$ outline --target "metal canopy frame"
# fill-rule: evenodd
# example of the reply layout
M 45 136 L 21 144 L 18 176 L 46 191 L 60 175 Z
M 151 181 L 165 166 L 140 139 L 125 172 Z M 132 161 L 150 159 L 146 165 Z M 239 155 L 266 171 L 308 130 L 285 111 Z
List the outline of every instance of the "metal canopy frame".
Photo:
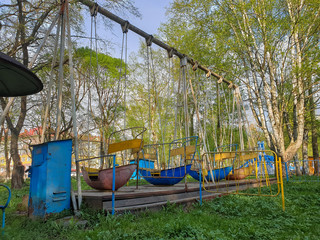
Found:
M 0 52 L 0 97 L 12 97 L 23 96 L 38 93 L 43 89 L 43 85 L 39 78 L 25 66 L 19 62 L 4 53 Z

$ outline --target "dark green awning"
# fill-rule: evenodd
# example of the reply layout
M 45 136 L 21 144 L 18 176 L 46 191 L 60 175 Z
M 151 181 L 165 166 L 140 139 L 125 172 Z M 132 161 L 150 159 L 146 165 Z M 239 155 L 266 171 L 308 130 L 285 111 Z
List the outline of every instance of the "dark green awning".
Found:
M 14 59 L 5 54 L 0 51 L 0 97 L 10 97 L 30 95 L 39 92 L 43 89 L 43 85 L 39 78 L 26 67 Z

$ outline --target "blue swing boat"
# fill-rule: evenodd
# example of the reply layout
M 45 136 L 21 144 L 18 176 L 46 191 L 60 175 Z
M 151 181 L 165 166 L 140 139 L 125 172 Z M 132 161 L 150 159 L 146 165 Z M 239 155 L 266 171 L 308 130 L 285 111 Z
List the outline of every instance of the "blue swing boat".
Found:
M 213 165 L 213 169 L 203 171 L 202 173 L 204 178 L 208 181 L 212 182 L 215 181 L 219 181 L 225 179 L 230 173 L 233 169 L 234 159 L 235 161 L 236 156 L 236 152 L 219 152 L 221 153 L 214 152 L 204 153 L 203 157 L 203 159 L 206 155 L 210 161 Z M 199 173 L 199 167 L 198 165 L 198 169 L 193 170 L 195 169 L 190 170 L 189 175 L 198 181 L 200 180 Z M 229 164 L 226 164 L 228 160 Z
M 232 166 L 228 166 L 228 167 L 221 168 L 212 170 L 211 173 L 209 171 L 208 173 L 205 177 L 207 181 L 211 181 L 212 183 L 212 176 L 214 179 L 214 181 L 219 181 L 226 178 L 232 170 Z M 194 170 L 190 170 L 188 174 L 196 180 L 199 181 L 200 179 L 199 175 L 199 171 Z
M 178 183 L 190 172 L 193 160 L 196 152 L 197 136 L 189 137 L 175 140 L 170 143 L 159 144 L 145 145 L 142 153 L 139 157 L 139 161 L 142 160 L 148 162 L 148 161 L 156 163 L 148 165 L 157 167 L 157 169 L 145 168 L 140 168 L 139 173 L 145 180 L 151 184 L 156 185 L 168 186 L 169 185 L 174 185 Z M 169 157 L 167 161 L 164 161 L 160 164 L 159 155 L 159 149 L 165 154 L 167 145 L 169 148 Z M 173 166 L 174 159 L 179 162 L 177 166 Z M 195 145 L 188 145 L 192 143 L 190 142 L 195 142 Z M 162 165 L 167 162 L 167 165 Z M 160 165 L 163 167 L 161 169 Z
M 139 172 L 143 177 L 146 181 L 154 185 L 174 185 L 180 182 L 186 175 L 186 174 L 190 172 L 191 166 L 193 164 L 187 164 L 189 165 L 179 167 L 162 170 L 159 172 L 154 172 L 143 169 L 140 169 Z

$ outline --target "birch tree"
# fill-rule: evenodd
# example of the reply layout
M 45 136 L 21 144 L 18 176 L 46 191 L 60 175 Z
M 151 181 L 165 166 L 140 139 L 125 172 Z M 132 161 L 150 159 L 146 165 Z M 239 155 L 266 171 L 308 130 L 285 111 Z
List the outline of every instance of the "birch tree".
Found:
M 318 37 L 320 18 L 320 6 L 317 0 L 261 0 L 257 1 L 239 0 L 207 0 L 203 1 L 191 0 L 175 0 L 169 12 L 174 20 L 179 23 L 178 14 L 184 13 L 187 22 L 183 37 L 196 30 L 205 29 L 205 33 L 207 46 L 198 50 L 203 54 L 214 52 L 220 59 L 210 59 L 217 72 L 222 72 L 227 79 L 238 82 L 245 89 L 244 94 L 250 105 L 255 121 L 263 133 L 269 147 L 276 152 L 286 161 L 291 160 L 301 146 L 303 140 L 305 124 L 305 102 L 307 89 L 305 82 L 314 78 L 317 70 L 308 68 L 310 61 L 314 64 L 319 62 L 313 53 L 318 47 Z M 170 33 L 170 23 L 164 28 Z M 285 141 L 287 133 L 290 137 L 289 142 Z M 224 68 L 229 64 L 230 68 Z M 167 41 L 175 40 L 172 38 Z

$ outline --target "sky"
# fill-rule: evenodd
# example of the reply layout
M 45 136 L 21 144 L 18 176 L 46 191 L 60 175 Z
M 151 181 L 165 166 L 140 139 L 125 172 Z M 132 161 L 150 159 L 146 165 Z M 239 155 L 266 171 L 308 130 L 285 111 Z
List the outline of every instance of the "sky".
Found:
M 120 15 L 118 16 L 124 20 L 128 20 L 131 24 L 149 34 L 153 35 L 158 33 L 158 29 L 162 23 L 166 23 L 166 9 L 169 7 L 172 0 L 134 0 L 134 4 L 138 9 L 141 14 L 141 18 L 133 17 L 135 16 L 124 17 Z M 114 57 L 120 58 L 122 37 L 122 31 L 120 25 L 115 23 L 111 33 L 110 29 L 105 34 L 101 33 L 101 30 L 105 30 L 101 26 L 97 26 L 98 30 L 97 30 L 99 37 L 109 39 L 112 43 L 113 47 L 107 50 Z M 140 44 L 141 37 L 135 33 L 129 30 L 128 35 L 128 56 L 130 53 L 138 51 Z M 90 17 L 87 17 L 86 26 L 88 37 L 90 34 Z M 99 17 L 105 17 L 100 15 Z M 99 22 L 99 18 L 97 21 Z
M 165 17 L 166 9 L 169 7 L 171 0 L 135 0 L 135 5 L 139 10 L 142 16 L 141 20 L 137 18 L 130 20 L 132 24 L 150 34 L 154 34 L 158 32 L 157 31 L 161 24 L 166 22 L 166 15 Z M 130 47 L 131 48 L 135 48 L 134 44 L 133 43 Z M 135 43 L 135 40 L 132 42 Z

